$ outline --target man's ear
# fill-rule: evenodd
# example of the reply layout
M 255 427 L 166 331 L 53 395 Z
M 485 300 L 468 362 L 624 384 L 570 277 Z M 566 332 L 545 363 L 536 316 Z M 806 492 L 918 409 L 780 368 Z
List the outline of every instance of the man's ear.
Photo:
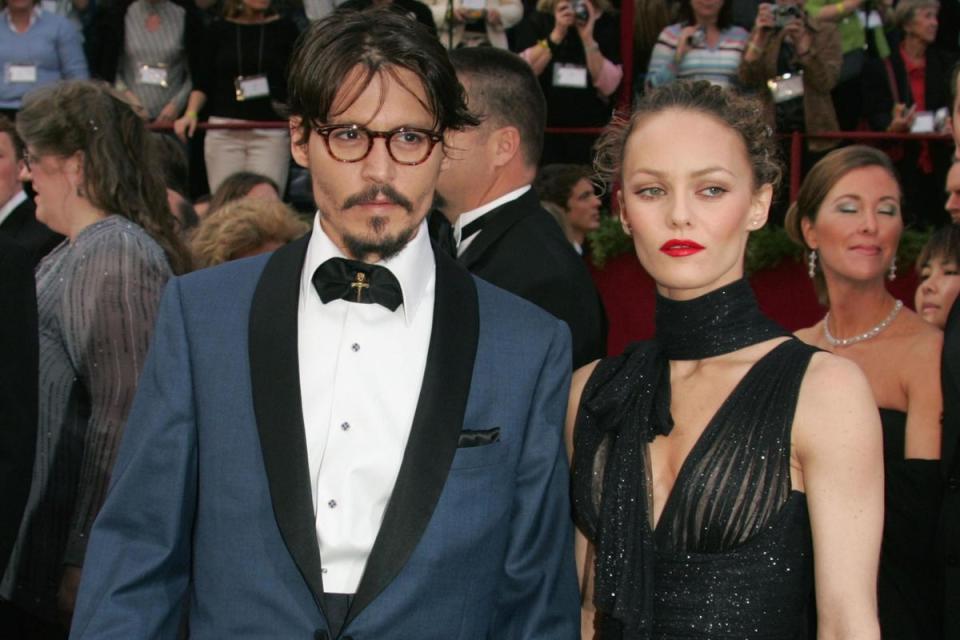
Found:
M 521 152 L 521 138 L 519 130 L 516 127 L 510 126 L 498 128 L 490 137 L 489 144 L 494 145 L 493 163 L 495 167 L 500 167 L 505 166 L 510 163 L 517 154 Z
M 288 121 L 291 149 L 291 154 L 296 163 L 301 166 L 307 168 L 309 167 L 308 140 L 309 132 L 304 132 L 301 128 L 302 118 L 298 116 L 291 116 Z

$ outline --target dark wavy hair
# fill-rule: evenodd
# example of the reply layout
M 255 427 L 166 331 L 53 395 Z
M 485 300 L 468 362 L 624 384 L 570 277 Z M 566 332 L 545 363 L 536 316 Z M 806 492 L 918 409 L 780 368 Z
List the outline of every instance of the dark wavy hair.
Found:
M 592 169 L 589 165 L 573 164 L 557 164 L 547 165 L 541 168 L 534 182 L 534 189 L 542 201 L 552 203 L 560 207 L 565 211 L 574 187 L 583 179 L 593 182 L 594 174 Z
M 784 221 L 784 227 L 791 239 L 804 248 L 804 257 L 808 260 L 812 250 L 806 243 L 802 231 L 802 222 L 805 218 L 814 223 L 823 202 L 830 191 L 841 179 L 853 170 L 870 167 L 881 167 L 900 185 L 896 169 L 887 154 L 877 149 L 863 145 L 853 145 L 831 151 L 814 165 L 803 180 L 797 199 L 789 208 Z M 814 285 L 820 303 L 825 306 L 830 306 L 822 268 L 817 268 L 814 278 Z
M 190 256 L 175 231 L 175 219 L 169 210 L 163 172 L 157 159 L 156 146 L 142 120 L 122 98 L 105 83 L 94 81 L 65 81 L 40 88 L 28 94 L 16 119 L 16 127 L 25 144 L 39 155 L 71 156 L 82 152 L 84 188 L 87 199 L 100 211 L 126 217 L 143 228 L 163 249 L 175 274 L 190 271 Z
M 223 180 L 212 195 L 209 202 L 208 215 L 216 210 L 233 201 L 244 198 L 257 186 L 263 184 L 269 185 L 277 194 L 278 200 L 280 196 L 280 188 L 274 180 L 264 175 L 252 172 L 240 171 L 232 174 Z
M 933 232 L 919 254 L 915 265 L 916 273 L 920 273 L 925 265 L 934 259 L 946 262 L 952 262 L 960 267 L 960 225 L 951 222 Z
M 742 96 L 731 90 L 715 86 L 706 81 L 685 82 L 681 81 L 659 87 L 645 94 L 636 104 L 632 115 L 627 119 L 620 117 L 614 119 L 595 145 L 596 155 L 594 165 L 598 176 L 611 186 L 621 179 L 622 163 L 627 140 L 640 122 L 651 115 L 674 109 L 698 112 L 712 117 L 736 132 L 744 144 L 753 173 L 754 188 L 769 184 L 776 190 L 781 180 L 782 168 L 779 158 L 779 150 L 770 128 L 766 123 L 763 104 L 756 98 Z
M 467 110 L 464 91 L 443 47 L 437 37 L 417 22 L 388 9 L 360 11 L 342 10 L 314 23 L 299 38 L 288 68 L 288 115 L 301 118 L 298 143 L 306 143 L 312 130 L 329 122 L 334 106 L 343 111 L 357 99 L 376 75 L 389 74 L 398 82 L 397 69 L 407 69 L 421 80 L 427 99 L 424 108 L 434 115 L 433 127 L 440 131 L 451 129 L 458 130 L 479 124 L 478 119 Z M 361 68 L 360 77 L 347 88 L 342 85 L 354 68 Z M 334 105 L 342 88 L 350 91 Z

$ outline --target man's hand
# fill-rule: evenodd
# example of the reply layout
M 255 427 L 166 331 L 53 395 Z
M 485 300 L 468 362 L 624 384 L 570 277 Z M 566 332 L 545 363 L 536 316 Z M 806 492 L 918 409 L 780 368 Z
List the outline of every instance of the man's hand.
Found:
M 155 122 L 159 124 L 172 124 L 176 119 L 178 111 L 176 105 L 172 103 L 167 103 L 157 116 Z
M 83 568 L 66 565 L 64 569 L 58 592 L 58 611 L 61 621 L 65 627 L 69 628 L 75 607 L 79 587 Z
M 893 118 L 888 128 L 888 132 L 897 132 L 904 133 L 909 132 L 915 119 L 916 113 L 916 104 L 908 108 L 902 103 L 896 103 L 893 109 Z
M 195 132 L 197 125 L 197 115 L 188 111 L 185 115 L 174 122 L 174 130 L 177 136 L 181 141 L 186 142 L 188 138 L 192 138 Z

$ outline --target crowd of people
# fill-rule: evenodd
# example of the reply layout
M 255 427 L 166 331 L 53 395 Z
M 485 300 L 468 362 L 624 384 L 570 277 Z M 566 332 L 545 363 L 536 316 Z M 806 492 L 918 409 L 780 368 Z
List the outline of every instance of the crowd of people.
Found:
M 659 32 L 630 115 L 610 120 L 622 78 L 617 10 L 604 0 L 543 0 L 534 8 L 509 0 L 311 2 L 298 10 L 263 0 L 226 0 L 220 19 L 179 0 L 138 0 L 100 7 L 77 1 L 58 7 L 7 0 L 0 124 L 0 288 L 7 302 L 0 384 L 0 638 L 76 638 L 624 638 L 956 638 L 960 632 L 960 199 L 960 155 L 933 138 L 877 148 L 810 136 L 803 184 L 783 219 L 827 313 L 793 336 L 761 313 L 743 271 L 748 240 L 771 220 L 784 174 L 777 131 L 834 132 L 851 116 L 850 90 L 858 95 L 855 122 L 892 132 L 960 131 L 960 70 L 938 42 L 938 5 L 928 0 L 760 3 L 748 20 L 727 0 L 681 0 Z M 606 312 L 586 262 L 606 194 L 640 263 L 656 284 L 656 337 L 608 355 Z M 907 304 L 888 293 L 902 233 L 909 223 L 934 228 L 915 264 L 920 286 Z M 203 140 L 209 195 L 191 198 L 189 149 L 203 119 L 216 126 Z M 546 136 L 550 126 L 605 126 L 600 139 Z M 33 38 L 63 49 L 56 61 L 31 56 Z M 297 187 L 310 193 L 308 216 L 287 204 Z

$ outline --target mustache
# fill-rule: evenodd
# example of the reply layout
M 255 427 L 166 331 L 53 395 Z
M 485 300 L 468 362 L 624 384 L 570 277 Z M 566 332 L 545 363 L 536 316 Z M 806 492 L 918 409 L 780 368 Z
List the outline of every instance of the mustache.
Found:
M 373 201 L 381 195 L 390 202 L 404 208 L 408 213 L 413 211 L 413 205 L 409 200 L 390 185 L 386 184 L 372 185 L 362 191 L 347 198 L 343 204 L 343 209 L 347 209 Z

